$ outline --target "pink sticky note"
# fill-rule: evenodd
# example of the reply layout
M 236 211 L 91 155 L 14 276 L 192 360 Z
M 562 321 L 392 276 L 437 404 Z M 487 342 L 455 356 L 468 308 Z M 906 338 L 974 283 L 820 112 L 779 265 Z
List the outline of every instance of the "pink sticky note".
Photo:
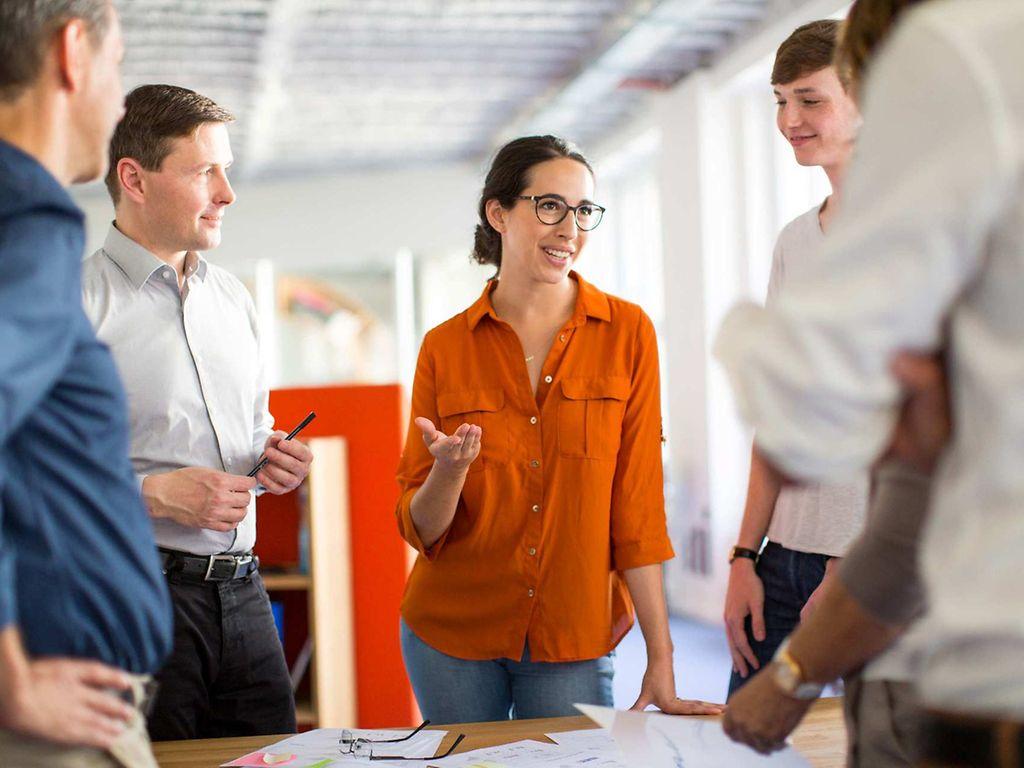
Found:
M 267 766 L 287 765 L 294 762 L 297 756 L 293 754 L 283 753 L 272 753 L 260 750 L 249 754 L 228 763 L 224 763 L 224 768 L 264 768 Z

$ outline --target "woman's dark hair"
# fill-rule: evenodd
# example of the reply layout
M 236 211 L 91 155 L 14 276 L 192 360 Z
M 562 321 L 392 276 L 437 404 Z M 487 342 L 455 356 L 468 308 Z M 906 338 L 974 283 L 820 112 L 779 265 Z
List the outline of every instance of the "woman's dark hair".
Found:
M 550 135 L 517 138 L 509 142 L 498 150 L 488 171 L 478 205 L 479 222 L 476 228 L 472 259 L 481 264 L 492 264 L 500 272 L 502 256 L 501 251 L 501 235 L 487 222 L 486 207 L 489 200 L 496 199 L 506 210 L 515 204 L 517 196 L 528 186 L 530 170 L 535 166 L 552 159 L 567 158 L 582 163 L 593 175 L 593 170 L 589 162 L 577 148 L 563 139 Z

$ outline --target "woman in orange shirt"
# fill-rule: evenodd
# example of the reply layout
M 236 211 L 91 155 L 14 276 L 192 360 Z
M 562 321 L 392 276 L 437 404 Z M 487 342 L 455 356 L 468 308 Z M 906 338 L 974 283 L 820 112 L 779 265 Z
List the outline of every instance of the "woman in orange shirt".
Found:
M 611 705 L 612 651 L 631 626 L 635 609 L 647 644 L 648 664 L 635 709 L 652 704 L 671 714 L 718 714 L 721 706 L 677 699 L 660 563 L 673 557 L 665 522 L 661 457 L 661 426 L 656 338 L 651 322 L 637 306 L 600 292 L 571 270 L 605 210 L 593 202 L 593 170 L 583 156 L 557 137 L 539 136 L 513 140 L 497 153 L 481 194 L 474 258 L 499 270 L 474 305 L 427 333 L 416 368 L 409 433 L 397 476 L 403 491 L 397 509 L 401 534 L 419 552 L 402 604 L 401 641 L 407 669 L 423 715 L 434 722 L 464 722 L 574 715 L 573 702 Z

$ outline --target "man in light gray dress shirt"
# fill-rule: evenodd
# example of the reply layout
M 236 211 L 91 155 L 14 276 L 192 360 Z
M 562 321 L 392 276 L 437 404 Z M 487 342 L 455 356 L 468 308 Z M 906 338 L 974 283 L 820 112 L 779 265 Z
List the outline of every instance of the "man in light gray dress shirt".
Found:
M 103 247 L 84 262 L 83 305 L 100 338 L 110 346 L 127 389 L 132 434 L 131 459 L 153 522 L 175 608 L 175 650 L 159 677 L 160 690 L 148 724 L 153 740 L 196 738 L 290 732 L 295 730 L 294 703 L 289 679 L 266 593 L 251 552 L 255 539 L 255 490 L 258 484 L 278 495 L 293 490 L 305 478 L 312 457 L 306 445 L 274 432 L 260 362 L 258 330 L 253 302 L 240 281 L 199 254 L 220 244 L 220 221 L 235 195 L 225 175 L 232 158 L 226 126 L 233 116 L 205 97 L 183 88 L 158 85 L 138 87 L 126 99 L 126 114 L 113 137 L 107 184 L 117 212 Z M 253 479 L 245 475 L 264 452 L 270 464 Z

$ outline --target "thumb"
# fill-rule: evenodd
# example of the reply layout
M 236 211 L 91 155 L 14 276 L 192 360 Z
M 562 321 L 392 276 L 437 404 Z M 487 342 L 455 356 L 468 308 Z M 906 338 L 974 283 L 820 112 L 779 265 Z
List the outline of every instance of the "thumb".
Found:
M 634 704 L 630 707 L 630 711 L 643 711 L 648 705 L 652 703 L 652 698 L 649 693 L 642 691 Z
M 434 438 L 437 433 L 435 426 L 431 420 L 424 417 L 416 417 L 414 420 L 414 424 L 420 429 L 424 437 L 429 442 L 433 442 Z

